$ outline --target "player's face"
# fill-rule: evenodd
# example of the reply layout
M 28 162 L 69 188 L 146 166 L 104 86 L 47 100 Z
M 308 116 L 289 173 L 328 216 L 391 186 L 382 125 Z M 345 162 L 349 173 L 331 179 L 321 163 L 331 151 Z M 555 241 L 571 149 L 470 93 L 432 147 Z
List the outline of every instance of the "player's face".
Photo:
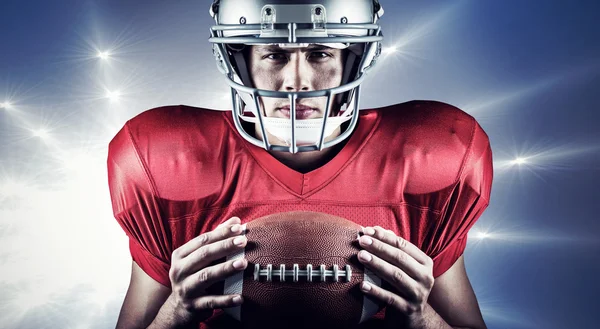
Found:
M 251 77 L 255 87 L 259 89 L 278 91 L 299 92 L 333 88 L 341 85 L 345 50 L 338 49 L 315 45 L 303 48 L 283 48 L 272 45 L 257 45 L 250 48 L 249 55 L 249 64 Z M 297 99 L 296 108 L 296 119 L 306 119 L 323 117 L 327 100 L 327 97 Z M 289 118 L 290 114 L 289 99 L 261 97 L 261 103 L 265 117 Z M 334 115 L 337 110 L 338 105 L 332 102 L 332 109 L 330 113 Z

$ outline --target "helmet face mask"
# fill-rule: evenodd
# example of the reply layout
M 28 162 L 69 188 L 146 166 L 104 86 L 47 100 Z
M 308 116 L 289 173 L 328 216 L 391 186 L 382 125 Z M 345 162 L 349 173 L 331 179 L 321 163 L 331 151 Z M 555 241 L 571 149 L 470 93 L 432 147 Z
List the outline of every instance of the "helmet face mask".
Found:
M 293 153 L 320 150 L 338 144 L 350 136 L 357 123 L 361 84 L 367 71 L 374 65 L 381 50 L 380 42 L 383 38 L 377 21 L 383 11 L 376 0 L 300 0 L 294 1 L 272 0 L 217 0 L 210 8 L 216 24 L 211 29 L 211 43 L 219 71 L 226 75 L 231 90 L 234 123 L 241 135 L 249 142 L 267 150 L 284 151 Z M 307 91 L 282 91 L 257 89 L 253 86 L 247 59 L 243 51 L 250 45 L 276 45 L 282 48 L 302 48 L 315 44 L 347 51 L 341 85 L 333 88 Z M 323 97 L 327 99 L 323 118 L 300 120 L 296 119 L 297 102 L 303 98 Z M 261 109 L 260 99 L 273 98 L 285 99 L 290 108 L 288 119 L 266 117 Z M 243 128 L 241 120 L 256 123 L 263 140 L 256 139 Z M 351 121 L 346 130 L 332 140 L 324 141 L 345 121 Z M 267 131 L 287 145 L 274 145 L 269 142 Z M 331 109 L 335 105 L 341 107 L 336 116 L 331 116 Z

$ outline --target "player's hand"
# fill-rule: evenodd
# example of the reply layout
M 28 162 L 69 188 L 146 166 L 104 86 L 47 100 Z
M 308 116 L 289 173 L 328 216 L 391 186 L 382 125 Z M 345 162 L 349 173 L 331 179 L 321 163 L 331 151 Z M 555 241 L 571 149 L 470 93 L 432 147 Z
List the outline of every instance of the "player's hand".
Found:
M 389 316 L 402 324 L 413 324 L 421 321 L 428 306 L 428 298 L 434 283 L 432 259 L 410 242 L 379 226 L 374 227 L 366 227 L 363 231 L 364 235 L 359 238 L 359 243 L 366 250 L 361 250 L 358 255 L 361 262 L 393 288 L 389 290 L 363 282 L 361 286 L 363 292 L 380 300 L 386 304 L 386 323 Z
M 225 257 L 245 247 L 247 240 L 245 236 L 241 235 L 242 229 L 239 218 L 234 217 L 221 224 L 214 230 L 203 234 L 191 240 L 177 249 L 173 252 L 169 276 L 172 287 L 172 293 L 169 298 L 173 308 L 177 323 L 202 322 L 212 315 L 213 309 L 229 307 L 240 305 L 243 301 L 241 295 L 211 295 L 206 292 L 207 288 L 216 282 L 221 281 L 247 267 L 247 259 L 241 259 L 237 261 L 232 260 L 210 265 L 215 261 Z

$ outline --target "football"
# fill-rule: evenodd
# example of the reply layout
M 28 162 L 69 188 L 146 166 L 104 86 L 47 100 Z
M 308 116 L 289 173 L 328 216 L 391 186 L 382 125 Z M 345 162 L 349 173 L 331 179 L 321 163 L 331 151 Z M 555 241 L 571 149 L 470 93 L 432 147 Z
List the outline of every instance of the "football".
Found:
M 361 226 L 344 218 L 323 213 L 298 211 L 273 214 L 253 220 L 244 225 L 244 233 L 248 240 L 246 248 L 239 253 L 229 256 L 227 260 L 244 257 L 249 261 L 246 270 L 226 279 L 222 284 L 223 294 L 241 294 L 245 300 L 241 306 L 225 309 L 225 313 L 242 322 L 243 327 L 254 328 L 277 327 L 281 328 L 294 327 L 353 328 L 382 309 L 383 305 L 366 296 L 360 289 L 360 283 L 365 280 L 381 287 L 381 280 L 359 262 L 356 256 L 360 250 L 357 238 L 361 232 Z

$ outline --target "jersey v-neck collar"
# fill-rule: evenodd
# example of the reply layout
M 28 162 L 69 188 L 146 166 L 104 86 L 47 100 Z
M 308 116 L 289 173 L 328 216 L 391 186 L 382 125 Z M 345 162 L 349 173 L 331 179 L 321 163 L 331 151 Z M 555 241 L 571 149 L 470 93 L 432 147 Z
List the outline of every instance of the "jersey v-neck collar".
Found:
M 374 110 L 362 110 L 359 119 L 354 131 L 347 142 L 339 152 L 323 166 L 304 174 L 293 169 L 287 166 L 278 160 L 263 148 L 254 145 L 243 139 L 237 130 L 234 125 L 231 111 L 227 111 L 224 116 L 227 121 L 229 126 L 244 144 L 251 155 L 266 172 L 270 176 L 281 185 L 285 187 L 289 192 L 299 197 L 307 197 L 315 192 L 332 180 L 345 168 L 360 151 L 374 133 L 380 120 L 379 112 Z

